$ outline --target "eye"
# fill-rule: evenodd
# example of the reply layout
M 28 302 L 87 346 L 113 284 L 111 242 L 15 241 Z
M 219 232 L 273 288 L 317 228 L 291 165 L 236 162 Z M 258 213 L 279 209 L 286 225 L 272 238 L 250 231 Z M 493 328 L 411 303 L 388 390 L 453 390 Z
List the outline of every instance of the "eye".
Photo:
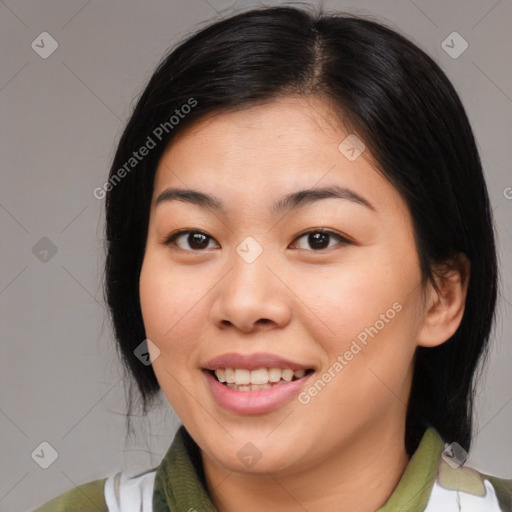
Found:
M 208 239 L 212 239 L 213 238 L 201 231 L 193 230 L 182 230 L 168 236 L 162 243 L 162 244 L 166 246 L 171 245 L 175 245 L 182 249 L 187 250 L 190 248 L 196 252 L 206 249 Z M 175 242 L 176 240 L 187 235 L 185 242 L 189 244 L 189 248 L 181 246 Z
M 185 250 L 190 250 L 197 252 L 208 249 L 208 239 L 213 240 L 207 233 L 196 230 L 181 230 L 170 235 L 161 243 L 166 246 L 173 245 Z M 322 228 L 316 228 L 303 233 L 294 240 L 299 240 L 307 236 L 307 241 L 315 250 L 315 252 L 328 248 L 328 241 L 330 237 L 337 239 L 340 245 L 344 246 L 352 243 L 350 240 L 332 231 L 326 230 Z M 184 236 L 187 236 L 185 240 L 189 247 L 183 247 L 175 242 Z
M 312 247 L 316 249 L 316 252 L 323 249 L 327 248 L 329 236 L 338 240 L 342 246 L 351 244 L 352 242 L 346 238 L 332 231 L 317 228 L 317 229 L 310 230 L 304 233 L 294 240 L 299 240 L 307 236 L 307 243 Z

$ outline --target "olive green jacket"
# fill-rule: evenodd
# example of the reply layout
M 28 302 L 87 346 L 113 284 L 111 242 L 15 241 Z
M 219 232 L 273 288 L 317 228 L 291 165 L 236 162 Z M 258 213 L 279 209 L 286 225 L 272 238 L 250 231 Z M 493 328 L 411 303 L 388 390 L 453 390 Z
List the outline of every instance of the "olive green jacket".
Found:
M 119 472 L 106 478 L 82 484 L 57 497 L 38 508 L 33 512 L 217 512 L 208 494 L 199 449 L 182 424 L 178 431 L 171 446 L 158 467 L 134 476 Z M 482 512 L 512 512 L 512 480 L 499 479 L 462 466 L 456 466 L 443 456 L 445 444 L 435 430 L 428 428 L 393 493 L 377 512 L 453 512 L 475 511 Z

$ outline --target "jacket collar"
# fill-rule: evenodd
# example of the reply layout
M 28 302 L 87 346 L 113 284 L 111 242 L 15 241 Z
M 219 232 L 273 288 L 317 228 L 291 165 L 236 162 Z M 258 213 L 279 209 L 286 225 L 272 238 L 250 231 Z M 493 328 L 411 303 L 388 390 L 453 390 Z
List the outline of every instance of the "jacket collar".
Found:
M 189 512 L 195 510 L 203 512 L 217 512 L 208 494 L 202 464 L 200 450 L 183 425 L 181 424 L 170 447 L 157 469 L 153 499 L 153 512 Z M 377 512 L 392 512 L 413 510 L 418 511 L 424 511 L 435 482 L 439 459 L 444 448 L 444 444 L 438 433 L 433 429 L 427 429 L 417 449 L 410 460 L 396 488 L 386 502 Z

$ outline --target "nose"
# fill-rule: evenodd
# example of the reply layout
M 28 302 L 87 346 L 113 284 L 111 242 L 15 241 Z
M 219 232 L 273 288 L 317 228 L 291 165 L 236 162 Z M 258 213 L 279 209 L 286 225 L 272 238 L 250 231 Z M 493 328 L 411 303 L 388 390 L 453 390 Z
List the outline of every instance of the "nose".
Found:
M 246 333 L 263 329 L 268 330 L 284 326 L 290 321 L 291 311 L 289 297 L 290 290 L 283 281 L 285 281 L 277 269 L 271 268 L 278 266 L 270 264 L 264 252 L 254 261 L 248 262 L 236 252 L 231 262 L 232 266 L 224 277 L 213 290 L 216 294 L 211 311 L 211 319 L 215 325 L 221 329 L 225 329 L 231 326 Z

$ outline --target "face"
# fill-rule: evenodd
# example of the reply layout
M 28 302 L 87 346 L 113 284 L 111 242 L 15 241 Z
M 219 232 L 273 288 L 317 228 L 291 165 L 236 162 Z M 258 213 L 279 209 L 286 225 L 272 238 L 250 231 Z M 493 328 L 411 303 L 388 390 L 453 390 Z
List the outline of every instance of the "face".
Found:
M 423 301 L 419 263 L 408 208 L 394 187 L 376 170 L 366 149 L 359 157 L 341 142 L 349 135 L 329 115 L 329 106 L 316 99 L 283 98 L 242 111 L 221 114 L 199 122 L 176 139 L 163 155 L 156 173 L 146 250 L 140 277 L 140 301 L 154 370 L 165 396 L 210 463 L 232 471 L 290 473 L 326 460 L 391 431 L 402 431 L 412 372 L 412 361 L 421 324 Z M 198 195 L 177 196 L 168 189 L 192 190 L 215 198 L 208 203 Z M 209 370 L 220 369 L 219 378 L 233 380 L 232 368 L 237 370 L 231 388 L 217 380 Z M 267 382 L 269 375 L 271 382 L 252 389 L 243 382 Z

